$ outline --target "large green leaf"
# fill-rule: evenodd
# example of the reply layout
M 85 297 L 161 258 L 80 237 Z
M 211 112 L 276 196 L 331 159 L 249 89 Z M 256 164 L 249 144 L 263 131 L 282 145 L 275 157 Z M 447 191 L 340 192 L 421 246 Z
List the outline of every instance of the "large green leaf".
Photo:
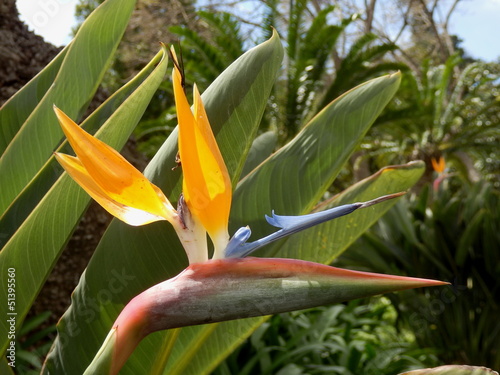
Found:
M 91 198 L 65 173 L 58 180 L 42 200 L 7 243 L 0 253 L 0 267 L 2 275 L 6 274 L 8 268 L 16 268 L 16 300 L 17 326 L 19 326 L 59 256 L 65 244 L 89 202 Z M 162 50 L 144 70 L 151 72 L 148 78 L 130 95 L 104 124 L 96 135 L 100 139 L 117 149 L 121 149 L 142 116 L 154 93 L 164 78 L 167 66 L 166 53 Z M 1 320 L 1 353 L 7 345 L 7 320 Z M 6 279 L 1 279 L 0 284 L 1 305 L 7 307 L 7 294 Z M 103 112 L 97 111 L 96 116 L 100 116 Z M 140 75 L 138 79 L 142 81 L 144 77 Z
M 274 256 L 289 258 L 296 258 L 329 264 L 347 248 L 344 244 L 351 244 L 372 225 L 391 207 L 395 204 L 397 200 L 390 200 L 365 209 L 358 210 L 348 215 L 320 225 L 288 238 L 281 244 L 271 250 Z M 367 201 L 385 195 L 408 190 L 420 179 L 425 169 L 425 164 L 420 161 L 398 166 L 391 166 L 384 168 L 370 177 L 352 186 L 341 194 L 336 196 L 332 199 L 324 202 L 315 209 L 319 211 L 359 201 Z
M 135 4 L 135 0 L 107 0 L 90 15 L 79 30 L 68 50 L 53 82 L 48 90 L 7 147 L 0 160 L 0 192 L 0 213 L 4 212 L 9 205 L 51 156 L 53 151 L 64 135 L 58 124 L 52 108 L 54 103 L 72 118 L 78 118 L 83 112 L 96 90 L 112 58 L 114 52 L 124 32 L 130 16 Z
M 63 172 L 63 168 L 59 164 L 52 156 L 23 190 L 10 205 L 6 211 L 0 217 L 0 249 L 1 249 L 32 211 Z M 160 61 L 160 54 L 152 62 L 142 70 L 129 82 L 116 92 L 109 98 L 84 121 L 80 126 L 93 135 L 101 126 L 117 109 L 143 82 L 151 73 L 154 68 L 154 63 Z M 65 140 L 57 150 L 59 152 L 68 153 L 72 153 L 69 143 Z
M 167 364 L 164 374 L 174 375 L 189 374 L 208 374 L 216 367 L 218 363 L 257 328 L 267 317 L 260 317 L 207 325 L 199 327 L 191 327 L 183 328 Z M 387 211 L 396 201 L 390 201 L 365 209 L 359 210 L 343 218 L 336 219 L 292 236 L 278 245 L 274 249 L 279 257 L 306 259 L 322 263 L 329 263 L 359 237 L 364 231 Z M 403 191 L 414 185 L 422 175 L 425 166 L 421 161 L 400 166 L 387 167 L 370 177 L 354 185 L 320 207 L 324 209 L 348 203 L 362 201 L 394 192 Z M 346 220 L 349 221 L 352 216 L 354 225 L 346 225 Z
M 251 148 L 244 166 L 241 176 L 244 177 L 272 154 L 276 148 L 278 139 L 276 132 L 272 131 L 268 131 L 258 136 L 254 141 Z
M 72 305 L 62 318 L 58 326 L 59 336 L 47 360 L 46 369 L 52 373 L 83 373 L 101 345 L 118 313 L 133 296 L 153 285 L 175 275 L 187 266 L 187 258 L 174 232 L 169 225 L 163 222 L 137 228 L 131 227 L 115 220 L 108 229 L 72 297 Z M 206 91 L 202 97 L 218 143 L 234 184 L 238 181 L 246 156 L 254 139 L 274 81 L 278 73 L 284 51 L 278 38 L 275 34 L 270 40 L 249 51 L 232 64 Z M 147 168 L 145 174 L 174 201 L 180 192 L 180 169 L 173 170 L 177 148 L 177 133 L 173 132 Z M 163 372 L 165 358 L 159 354 L 172 343 L 172 336 L 164 331 L 147 338 L 133 354 L 122 374 L 154 374 Z
M 273 210 L 279 215 L 294 215 L 303 214 L 310 211 L 333 181 L 344 164 L 360 142 L 362 138 L 399 87 L 400 75 L 394 74 L 375 79 L 356 87 L 335 100 L 312 119 L 308 125 L 289 143 L 272 156 L 241 181 L 235 192 L 231 214 L 231 227 L 234 232 L 240 226 L 249 225 L 258 239 L 273 230 L 263 218 Z
M 15 375 L 14 370 L 13 372 L 14 367 L 9 365 L 9 361 L 4 357 L 3 356 L 0 360 L 0 373 L 4 374 L 5 375 Z

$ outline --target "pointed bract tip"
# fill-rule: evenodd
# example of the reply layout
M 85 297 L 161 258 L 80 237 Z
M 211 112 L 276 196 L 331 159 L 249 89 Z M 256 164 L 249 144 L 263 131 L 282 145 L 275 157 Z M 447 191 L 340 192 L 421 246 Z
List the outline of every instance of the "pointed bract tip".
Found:
M 53 105 L 53 109 L 55 113 L 58 118 L 59 119 L 60 119 L 64 116 L 65 116 L 64 112 L 60 109 L 54 104 Z

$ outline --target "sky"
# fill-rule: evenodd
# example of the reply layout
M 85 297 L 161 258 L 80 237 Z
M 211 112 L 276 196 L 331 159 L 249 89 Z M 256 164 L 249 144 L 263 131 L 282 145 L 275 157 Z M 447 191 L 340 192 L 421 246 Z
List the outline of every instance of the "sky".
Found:
M 475 58 L 480 58 L 486 61 L 497 61 L 500 57 L 500 43 L 499 39 L 500 31 L 500 0 L 462 0 L 458 5 L 456 10 L 451 19 L 450 32 L 458 35 L 463 41 L 463 46 L 468 54 Z M 71 39 L 71 29 L 76 23 L 74 11 L 77 0 L 18 0 L 17 5 L 22 20 L 27 24 L 29 28 L 49 42 L 57 46 L 66 45 Z
M 57 46 L 67 45 L 71 39 L 71 28 L 76 24 L 76 20 L 74 16 L 77 0 L 17 0 L 17 6 L 21 20 L 25 22 L 32 31 L 41 36 L 47 41 Z
M 475 58 L 481 58 L 486 61 L 496 61 L 500 60 L 500 43 L 499 39 L 500 33 L 500 0 L 465 0 L 459 4 L 455 12 L 452 16 L 450 27 L 450 32 L 459 36 L 463 41 L 463 46 L 468 54 Z

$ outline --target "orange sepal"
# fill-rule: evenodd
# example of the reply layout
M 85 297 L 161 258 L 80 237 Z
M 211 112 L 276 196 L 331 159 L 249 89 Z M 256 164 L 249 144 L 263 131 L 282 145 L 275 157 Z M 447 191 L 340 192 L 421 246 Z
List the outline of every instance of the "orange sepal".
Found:
M 432 165 L 434 170 L 438 173 L 442 173 L 445 169 L 445 160 L 443 156 L 439 157 L 439 160 L 437 160 L 433 157 L 431 160 Z
M 183 192 L 185 200 L 192 214 L 203 226 L 211 237 L 216 249 L 216 258 L 226 245 L 228 240 L 228 224 L 232 195 L 232 188 L 230 178 L 226 167 L 212 131 L 198 89 L 194 86 L 194 116 L 186 97 L 181 82 L 181 74 L 175 66 L 173 73 L 174 92 L 179 126 L 179 150 L 183 171 Z
M 58 159 L 67 165 L 63 164 L 70 174 L 77 176 L 81 180 L 75 179 L 91 196 L 90 190 L 97 196 L 101 196 L 99 203 L 114 215 L 130 224 L 119 211 L 126 206 L 128 212 L 132 212 L 149 214 L 150 218 L 143 223 L 164 219 L 172 222 L 175 212 L 172 206 L 160 189 L 147 180 L 145 176 L 128 162 L 115 150 L 83 130 L 64 113 L 54 106 L 55 113 L 68 140 L 77 155 L 76 159 L 69 159 L 59 154 Z M 112 203 L 103 204 L 105 200 Z M 72 169 L 71 173 L 66 167 Z M 159 219 L 149 220 L 155 217 Z
M 166 218 L 152 214 L 148 212 L 131 207 L 118 202 L 109 197 L 106 192 L 94 181 L 78 158 L 60 153 L 55 153 L 56 158 L 70 176 L 95 200 L 105 209 L 114 216 L 130 225 L 138 226 L 161 220 L 166 220 Z

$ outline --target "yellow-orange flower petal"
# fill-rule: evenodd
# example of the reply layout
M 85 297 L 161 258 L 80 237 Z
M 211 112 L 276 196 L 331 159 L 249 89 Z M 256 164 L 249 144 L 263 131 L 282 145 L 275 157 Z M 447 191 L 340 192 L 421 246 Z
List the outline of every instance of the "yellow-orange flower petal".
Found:
M 163 219 L 173 222 L 176 214 L 172 206 L 160 189 L 147 180 L 145 176 L 128 162 L 116 151 L 104 143 L 83 130 L 58 108 L 53 107 L 64 132 L 77 156 L 77 161 L 59 155 L 58 159 L 63 161 L 63 166 L 70 168 L 72 172 L 68 169 L 68 173 L 76 175 L 80 178 L 75 180 L 91 195 L 100 196 L 100 201 L 95 198 L 100 204 L 117 217 L 132 225 L 142 225 L 140 224 L 132 224 L 136 219 L 129 219 L 133 222 L 125 220 L 134 211 L 136 215 L 142 212 L 149 214 L 149 219 L 139 219 L 139 223 L 145 224 L 152 221 Z M 110 203 L 103 204 L 104 200 Z M 128 211 L 123 211 L 126 206 Z
M 55 153 L 55 156 L 58 161 L 73 179 L 95 200 L 104 208 L 114 216 L 127 223 L 135 226 L 142 225 L 161 220 L 165 220 L 164 217 L 157 216 L 145 211 L 139 210 L 135 208 L 124 205 L 111 199 L 103 189 L 94 181 L 78 158 L 72 156 L 59 153 Z
M 232 187 L 228 172 L 213 134 L 199 93 L 195 86 L 194 91 L 194 116 L 186 97 L 181 82 L 181 73 L 174 67 L 173 77 L 174 91 L 179 127 L 179 150 L 183 171 L 183 192 L 185 200 L 193 216 L 200 221 L 212 239 L 215 249 L 214 258 L 222 257 L 222 252 L 227 244 L 229 238 L 228 233 L 228 226 L 229 214 L 232 196 Z
M 432 165 L 434 170 L 439 173 L 442 173 L 445 169 L 445 159 L 441 156 L 437 162 L 434 156 L 431 160 Z

